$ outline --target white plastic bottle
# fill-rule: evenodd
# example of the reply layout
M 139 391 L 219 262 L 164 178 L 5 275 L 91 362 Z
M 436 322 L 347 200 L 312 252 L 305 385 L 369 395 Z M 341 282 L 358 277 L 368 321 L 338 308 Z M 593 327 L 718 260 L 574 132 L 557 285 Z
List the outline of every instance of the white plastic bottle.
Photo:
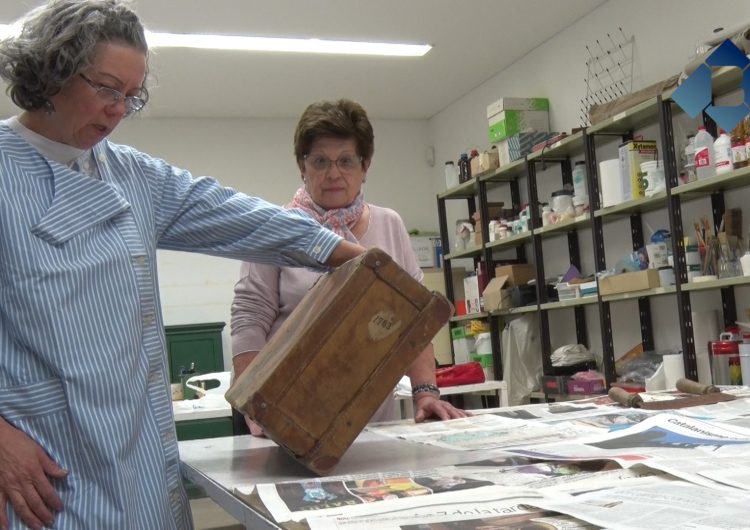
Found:
M 695 169 L 698 180 L 711 177 L 715 175 L 713 145 L 714 141 L 712 135 L 705 130 L 705 127 L 701 126 L 698 131 L 695 137 Z
M 445 164 L 445 171 L 446 189 L 450 189 L 459 185 L 459 181 L 458 172 L 456 167 L 453 161 L 446 161 Z
M 720 130 L 720 134 L 714 143 L 714 163 L 716 170 L 716 174 L 726 173 L 734 169 L 731 142 L 731 138 L 724 130 Z
M 691 134 L 687 136 L 687 142 L 684 151 L 685 160 L 684 165 L 685 182 L 691 182 L 696 180 L 695 165 L 695 134 Z

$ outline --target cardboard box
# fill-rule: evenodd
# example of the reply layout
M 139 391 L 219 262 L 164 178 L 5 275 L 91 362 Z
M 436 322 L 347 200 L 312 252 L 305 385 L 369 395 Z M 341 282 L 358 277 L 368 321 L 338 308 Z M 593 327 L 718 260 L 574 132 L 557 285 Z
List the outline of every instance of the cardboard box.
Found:
M 440 260 L 437 251 L 437 247 L 442 247 L 439 235 L 433 236 L 410 236 L 410 242 L 418 263 L 420 267 L 429 268 L 440 267 Z
M 659 273 L 658 269 L 647 269 L 640 271 L 623 273 L 609 276 L 599 279 L 598 286 L 599 292 L 602 296 L 606 295 L 637 291 L 655 288 L 660 286 Z
M 550 132 L 549 119 L 548 111 L 525 111 L 505 110 L 491 117 L 489 121 L 489 125 L 488 136 L 490 143 L 495 143 L 519 133 L 538 132 Z
M 240 375 L 225 395 L 232 406 L 245 413 L 263 428 L 265 435 L 282 447 L 294 458 L 316 474 L 325 474 L 331 470 L 386 398 L 391 398 L 394 386 L 430 341 L 450 318 L 453 307 L 444 297 L 425 288 L 380 249 L 373 248 L 322 277 L 308 292 L 288 318 L 258 354 L 251 367 Z
M 471 176 L 476 176 L 490 171 L 496 169 L 500 166 L 499 155 L 497 149 L 490 149 L 492 150 L 482 152 L 477 156 L 470 160 L 471 172 Z
M 622 195 L 624 201 L 641 198 L 645 197 L 645 187 L 640 168 L 640 163 L 648 161 L 652 161 L 657 159 L 657 146 L 656 141 L 650 140 L 645 140 L 635 141 L 631 140 L 619 146 L 619 156 L 620 174 L 622 185 Z
M 464 298 L 466 306 L 466 315 L 481 312 L 481 302 L 478 281 L 478 277 L 475 275 L 464 278 L 464 292 L 465 296 Z
M 549 100 L 546 98 L 531 98 L 503 97 L 487 106 L 487 118 L 489 119 L 493 116 L 505 110 L 526 110 L 549 111 Z
M 547 139 L 551 135 L 556 133 L 544 132 L 529 132 L 516 134 L 495 144 L 499 157 L 499 163 L 501 167 L 509 164 L 514 161 L 522 158 L 531 152 L 534 145 Z
M 533 264 L 512 264 L 508 265 L 495 266 L 495 278 L 505 276 L 508 278 L 507 287 L 512 287 L 526 285 L 531 280 L 536 279 L 536 266 Z
M 507 276 L 495 276 L 489 283 L 483 292 L 483 299 L 485 310 L 489 312 L 508 308 L 512 307 L 511 292 L 507 287 Z

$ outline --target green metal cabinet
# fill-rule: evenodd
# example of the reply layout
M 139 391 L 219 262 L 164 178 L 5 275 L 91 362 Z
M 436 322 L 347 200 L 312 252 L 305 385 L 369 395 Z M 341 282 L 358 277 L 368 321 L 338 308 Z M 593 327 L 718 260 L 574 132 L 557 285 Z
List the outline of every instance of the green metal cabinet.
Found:
M 165 330 L 169 360 L 170 379 L 172 383 L 180 382 L 179 374 L 181 366 L 188 370 L 191 364 L 195 362 L 195 371 L 200 374 L 225 371 L 224 367 L 222 343 L 222 332 L 225 322 L 165 326 Z

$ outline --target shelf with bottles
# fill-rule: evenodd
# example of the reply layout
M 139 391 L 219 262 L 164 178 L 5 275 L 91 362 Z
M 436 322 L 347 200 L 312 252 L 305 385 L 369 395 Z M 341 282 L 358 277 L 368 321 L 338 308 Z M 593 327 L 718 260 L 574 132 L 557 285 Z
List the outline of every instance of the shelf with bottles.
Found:
M 447 261 L 452 260 L 458 259 L 478 257 L 483 251 L 483 247 L 478 245 L 473 245 L 467 248 L 458 250 L 444 255 L 443 259 Z
M 583 149 L 583 131 L 578 131 L 542 149 L 531 153 L 527 157 L 529 162 L 540 162 L 546 159 L 568 157 L 573 155 L 582 153 Z
M 489 183 L 494 182 L 510 182 L 526 174 L 527 169 L 526 158 L 522 158 L 496 169 L 492 172 L 483 174 L 479 176 L 479 180 Z
M 544 238 L 558 235 L 575 230 L 584 229 L 589 227 L 591 222 L 591 216 L 588 212 L 573 218 L 567 219 L 563 221 L 538 228 L 533 229 L 533 235 L 539 235 Z
M 477 193 L 477 178 L 472 178 L 472 179 L 462 183 L 455 187 L 446 190 L 438 194 L 438 199 L 460 199 L 473 198 Z
M 528 242 L 532 236 L 532 232 L 528 230 L 520 233 L 508 236 L 489 242 L 485 245 L 486 248 L 494 250 L 502 249 L 515 248 Z
M 671 188 L 671 195 L 680 195 L 683 200 L 691 200 L 705 197 L 717 191 L 724 191 L 744 187 L 750 185 L 750 165 L 734 170 L 729 172 L 713 176 L 705 179 L 697 180 Z
M 659 191 L 650 197 L 633 199 L 611 206 L 598 209 L 594 213 L 594 217 L 612 217 L 627 216 L 636 213 L 643 213 L 657 210 L 665 208 L 666 191 Z
M 746 285 L 750 284 L 750 276 L 736 276 L 734 277 L 705 281 L 685 283 L 681 284 L 681 289 L 684 291 L 698 291 L 712 289 L 722 289 L 728 287 Z

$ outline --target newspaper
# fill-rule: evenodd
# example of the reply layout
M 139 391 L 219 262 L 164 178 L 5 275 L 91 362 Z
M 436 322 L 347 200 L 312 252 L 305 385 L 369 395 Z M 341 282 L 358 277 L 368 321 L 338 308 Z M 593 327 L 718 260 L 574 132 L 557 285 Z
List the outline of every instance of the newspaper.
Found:
M 402 440 L 476 455 L 476 460 L 462 458 L 460 464 L 411 471 L 350 475 L 257 485 L 258 495 L 277 523 L 306 520 L 312 530 L 345 529 L 453 530 L 509 528 L 584 529 L 603 527 L 615 529 L 727 529 L 750 528 L 750 429 L 742 425 L 750 415 L 747 399 L 674 411 L 654 411 L 616 407 L 602 397 L 582 403 L 507 408 L 456 420 L 418 424 L 402 422 L 369 426 L 368 430 Z M 653 399 L 673 399 L 666 393 Z
M 406 512 L 399 510 L 366 516 L 341 516 L 326 518 L 312 517 L 307 520 L 311 530 L 458 530 L 485 529 L 532 528 L 555 530 L 592 530 L 598 527 L 570 517 L 530 507 L 529 503 L 535 500 L 538 496 L 520 496 L 507 493 L 505 497 L 484 502 L 467 502 L 459 506 L 446 506 L 419 508 Z
M 707 530 L 726 529 L 737 530 L 750 528 L 749 518 L 750 492 L 721 491 L 683 482 L 669 482 L 665 484 L 608 488 L 581 494 L 564 499 L 529 500 L 529 503 L 537 507 L 564 513 L 611 530 L 634 530 L 638 529 L 659 530 Z
M 750 429 L 696 419 L 668 412 L 664 412 L 650 417 L 636 425 L 626 429 L 581 439 L 573 442 L 552 443 L 530 449 L 524 448 L 505 448 L 508 452 L 538 459 L 567 460 L 597 459 L 606 458 L 613 459 L 625 468 L 637 464 L 645 464 L 654 459 L 684 458 L 687 450 L 692 450 L 709 454 L 747 458 L 750 454 Z

